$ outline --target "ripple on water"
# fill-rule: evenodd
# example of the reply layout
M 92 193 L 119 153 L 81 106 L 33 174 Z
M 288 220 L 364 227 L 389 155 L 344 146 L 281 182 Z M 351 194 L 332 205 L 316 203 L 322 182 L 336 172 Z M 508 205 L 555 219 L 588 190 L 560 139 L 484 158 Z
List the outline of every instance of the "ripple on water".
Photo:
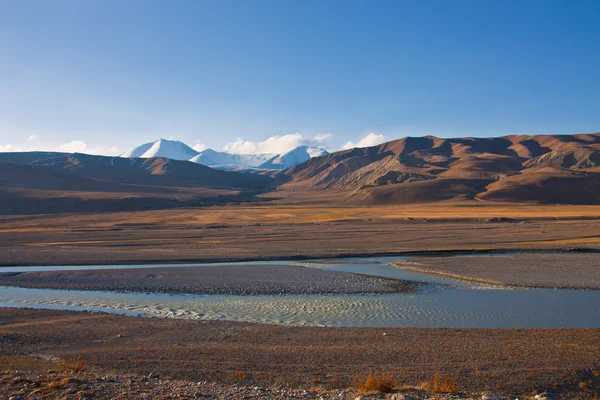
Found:
M 273 296 L 213 296 L 145 294 L 12 288 L 1 288 L 0 293 L 0 306 L 7 306 L 100 311 L 136 315 L 209 320 L 228 320 L 304 326 L 445 327 L 600 327 L 600 308 L 588 304 L 600 304 L 600 291 L 584 291 L 540 289 L 508 291 L 500 290 L 488 291 L 457 289 L 448 289 L 435 292 L 411 294 L 357 295 L 334 295 L 330 296 L 308 295 Z

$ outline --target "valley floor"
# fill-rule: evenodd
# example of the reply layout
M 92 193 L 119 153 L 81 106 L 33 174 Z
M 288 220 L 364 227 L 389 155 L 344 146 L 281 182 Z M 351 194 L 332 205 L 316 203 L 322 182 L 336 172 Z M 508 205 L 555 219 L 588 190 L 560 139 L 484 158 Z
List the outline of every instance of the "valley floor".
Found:
M 85 214 L 66 214 L 0 217 L 0 265 L 122 264 L 146 262 L 186 262 L 252 260 L 273 260 L 287 258 L 309 258 L 463 250 L 514 249 L 547 249 L 600 248 L 600 206 L 544 206 L 509 204 L 484 204 L 480 202 L 459 202 L 412 206 L 350 207 L 335 207 L 296 205 L 244 205 L 171 210 Z

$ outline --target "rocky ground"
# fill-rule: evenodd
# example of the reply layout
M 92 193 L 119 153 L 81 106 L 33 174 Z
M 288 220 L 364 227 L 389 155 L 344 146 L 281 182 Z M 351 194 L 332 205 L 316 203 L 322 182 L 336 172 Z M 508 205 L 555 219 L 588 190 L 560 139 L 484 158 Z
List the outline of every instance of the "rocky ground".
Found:
M 338 272 L 281 264 L 253 264 L 249 265 L 230 265 L 136 269 L 63 271 L 2 273 L 0 267 L 0 285 L 40 288 L 145 292 L 244 295 L 269 294 L 332 294 L 409 292 L 416 290 L 417 284 L 413 282 Z
M 94 390 L 96 398 L 175 398 L 195 395 L 196 391 L 213 398 L 334 398 L 353 399 L 357 397 L 357 381 L 364 380 L 370 375 L 390 377 L 393 387 L 421 399 L 434 395 L 436 385 L 452 392 L 444 398 L 479 398 L 483 392 L 493 392 L 508 398 L 530 398 L 537 393 L 550 391 L 565 399 L 592 399 L 595 391 L 600 391 L 600 329 L 415 329 L 291 327 L 218 321 L 202 321 L 136 317 L 43 310 L 0 308 L 0 370 L 29 371 L 23 376 L 33 382 L 20 381 L 21 376 L 5 374 L 0 387 L 0 398 L 7 398 L 25 389 L 30 400 L 32 391 L 50 386 L 64 391 L 49 392 L 53 397 L 41 397 L 47 392 L 39 393 L 36 398 L 77 398 L 79 392 Z M 73 376 L 87 383 L 62 381 L 71 376 L 60 373 L 82 370 L 81 359 L 87 376 Z M 143 380 L 157 370 L 161 379 Z M 61 371 L 55 374 L 47 374 L 49 370 Z
M 529 287 L 600 290 L 600 253 L 520 253 L 478 255 L 459 255 L 448 257 L 418 257 L 412 260 L 393 261 L 392 265 L 404 269 L 488 283 L 522 287 Z
M 0 372 L 0 397 L 14 400 L 47 399 L 148 399 L 246 399 L 250 398 L 265 399 L 289 399 L 334 398 L 341 399 L 348 398 L 348 391 L 334 391 L 275 389 L 268 389 L 256 387 L 220 385 L 204 382 L 200 383 L 161 379 L 157 377 L 153 379 L 88 373 L 71 373 L 56 371 L 52 371 L 44 374 Z
M 415 400 L 426 399 L 447 400 L 456 399 L 473 400 L 477 399 L 492 400 L 508 399 L 512 397 L 501 397 L 492 392 L 472 394 L 444 393 L 431 394 L 420 388 L 406 388 L 393 389 L 391 393 L 383 393 L 375 391 L 361 393 L 354 388 L 336 390 L 326 389 L 316 386 L 307 389 L 267 388 L 254 386 L 225 385 L 206 382 L 191 382 L 161 379 L 158 371 L 153 371 L 149 377 L 102 375 L 97 373 L 73 372 L 51 370 L 43 374 L 0 371 L 0 397 L 12 400 L 34 400 L 67 399 L 89 400 L 96 399 L 150 400 L 159 399 L 227 399 L 235 400 L 250 399 L 336 399 L 341 400 L 350 399 L 357 400 L 378 399 L 401 400 Z M 521 399 L 552 400 L 561 398 L 561 396 L 547 392 L 527 395 Z

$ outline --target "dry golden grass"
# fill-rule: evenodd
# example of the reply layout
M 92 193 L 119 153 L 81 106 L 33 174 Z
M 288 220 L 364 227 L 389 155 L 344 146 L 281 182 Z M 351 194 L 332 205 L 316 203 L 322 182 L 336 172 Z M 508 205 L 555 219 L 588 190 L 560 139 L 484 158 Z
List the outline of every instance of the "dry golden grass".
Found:
M 46 389 L 51 390 L 59 390 L 61 389 L 68 384 L 72 382 L 71 378 L 67 377 L 65 378 L 64 378 L 59 381 L 54 381 L 49 383 L 46 387 Z
M 241 371 L 232 371 L 228 373 L 228 378 L 234 380 L 234 381 L 239 382 L 247 380 L 249 378 L 249 374 L 247 372 Z
M 73 372 L 78 373 L 82 372 L 86 369 L 87 365 L 87 363 L 85 359 L 81 357 L 77 357 L 74 361 L 70 362 L 66 361 L 64 361 L 59 364 L 59 368 L 61 371 L 68 372 Z
M 421 387 L 426 390 L 432 393 L 455 393 L 457 390 L 457 384 L 456 380 L 438 373 L 437 373 L 429 380 L 421 383 Z
M 111 228 L 117 226 L 123 226 L 125 221 L 133 225 L 153 225 L 170 226 L 193 225 L 198 226 L 218 224 L 226 225 L 312 223 L 321 223 L 337 221 L 366 221 L 371 220 L 384 221 L 405 220 L 410 218 L 419 219 L 478 219 L 501 218 L 530 219 L 552 219 L 600 217 L 600 206 L 553 205 L 487 204 L 465 201 L 410 205 L 357 207 L 334 206 L 262 205 L 224 206 L 189 209 L 179 209 L 129 212 L 103 213 L 100 219 L 96 213 L 86 213 L 66 215 L 7 216 L 0 217 L 3 227 L 2 231 L 14 231 L 16 227 L 10 227 L 11 220 L 18 219 L 18 231 L 38 230 L 42 227 L 48 228 L 74 224 L 83 226 L 91 224 L 97 228 Z
M 600 240 L 600 206 L 506 205 L 464 201 L 459 203 L 439 203 L 423 205 L 356 207 L 313 205 L 262 204 L 131 212 L 12 216 L 0 216 L 0 249 L 5 255 L 0 264 L 5 265 L 71 264 L 115 262 L 191 260 L 246 259 L 262 257 L 327 256 L 412 251 L 535 248 L 596 247 Z M 509 218 L 523 223 L 494 222 L 494 218 Z
M 589 380 L 580 381 L 578 385 L 581 389 L 592 389 L 593 387 L 593 382 L 591 379 Z
M 311 393 L 317 393 L 325 389 L 323 386 L 318 385 L 314 385 L 310 387 L 308 391 Z
M 379 374 L 370 373 L 366 378 L 356 378 L 354 382 L 356 388 L 360 393 L 375 392 L 388 393 L 392 392 L 397 383 L 395 379 L 391 375 Z

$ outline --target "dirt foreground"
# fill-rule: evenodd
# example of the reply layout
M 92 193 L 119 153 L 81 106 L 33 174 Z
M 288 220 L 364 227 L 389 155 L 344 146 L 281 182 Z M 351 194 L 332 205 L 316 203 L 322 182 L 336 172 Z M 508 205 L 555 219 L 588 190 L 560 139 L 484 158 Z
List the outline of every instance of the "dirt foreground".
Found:
M 397 387 L 425 395 L 436 373 L 456 385 L 454 392 L 474 395 L 489 391 L 509 396 L 528 396 L 549 390 L 566 398 L 591 398 L 600 372 L 600 329 L 411 329 L 289 327 L 218 321 L 202 321 L 133 317 L 28 309 L 0 309 L 0 355 L 35 357 L 45 372 L 49 362 L 85 360 L 88 372 L 142 378 L 157 370 L 161 377 L 190 382 L 215 382 L 226 385 L 313 389 L 353 388 L 355 378 L 364 378 L 369 372 L 391 375 Z M 9 369 L 6 360 L 1 369 Z M 341 398 L 353 398 L 346 394 Z

